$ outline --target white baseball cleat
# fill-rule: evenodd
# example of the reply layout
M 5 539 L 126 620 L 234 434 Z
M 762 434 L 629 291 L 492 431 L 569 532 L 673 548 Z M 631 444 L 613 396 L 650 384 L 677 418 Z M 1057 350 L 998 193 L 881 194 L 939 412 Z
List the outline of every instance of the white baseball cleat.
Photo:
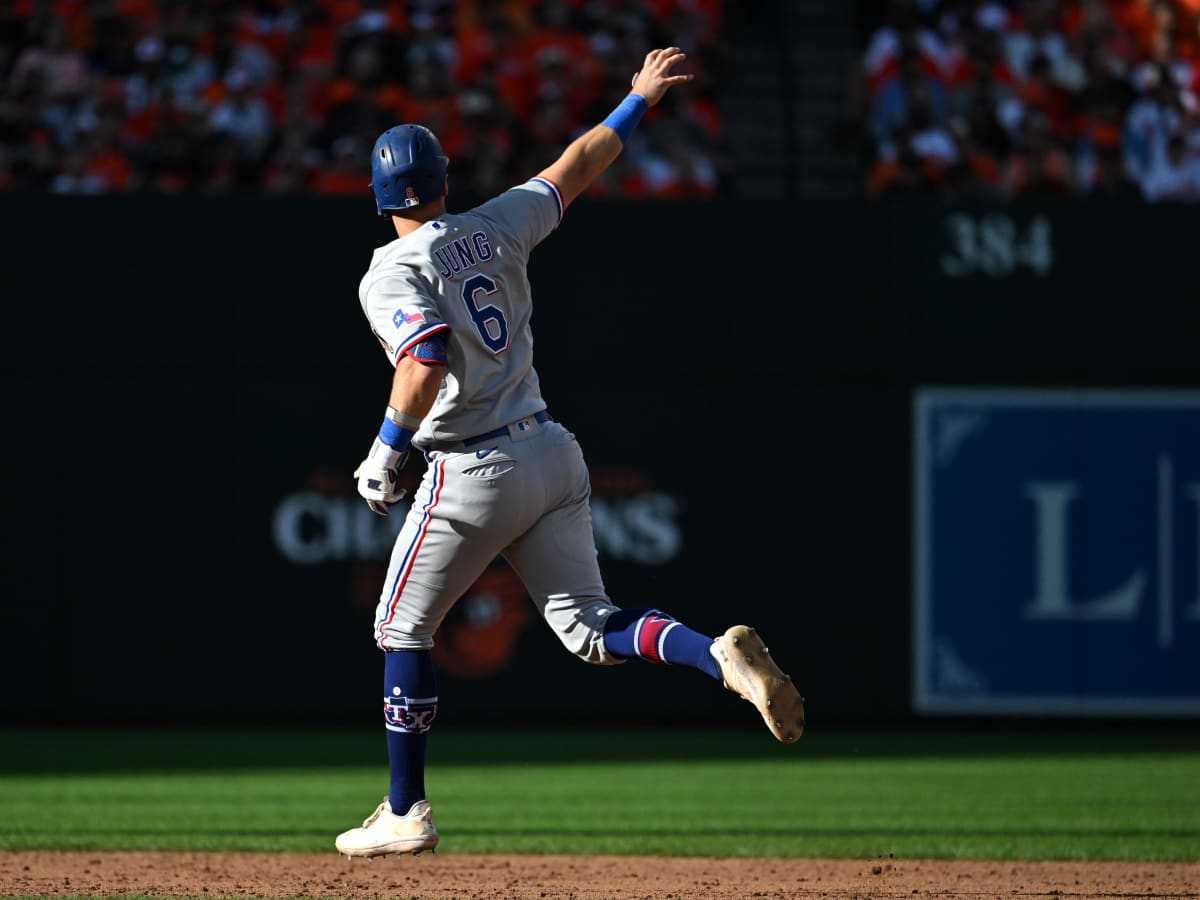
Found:
M 338 851 L 348 857 L 371 857 L 390 854 L 412 853 L 416 855 L 425 850 L 434 850 L 439 840 L 430 805 L 426 799 L 415 802 L 405 816 L 397 816 L 392 811 L 387 797 L 383 801 L 370 817 L 365 820 L 362 827 L 351 829 L 337 836 L 335 844 Z
M 741 696 L 757 708 L 767 726 L 778 740 L 785 743 L 795 742 L 802 735 L 805 724 L 804 701 L 788 675 L 784 674 L 772 659 L 760 636 L 750 626 L 734 625 L 710 645 L 710 652 L 718 664 L 725 687 Z

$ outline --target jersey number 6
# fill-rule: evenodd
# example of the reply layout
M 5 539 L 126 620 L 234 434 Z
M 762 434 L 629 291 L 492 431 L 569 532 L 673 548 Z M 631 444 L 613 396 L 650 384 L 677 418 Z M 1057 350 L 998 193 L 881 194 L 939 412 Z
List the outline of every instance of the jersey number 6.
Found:
M 493 305 L 480 306 L 478 300 L 479 294 L 490 295 L 495 294 L 498 289 L 494 280 L 482 274 L 476 274 L 465 282 L 462 287 L 462 298 L 484 344 L 495 353 L 499 353 L 507 348 L 509 340 L 508 326 L 502 310 Z

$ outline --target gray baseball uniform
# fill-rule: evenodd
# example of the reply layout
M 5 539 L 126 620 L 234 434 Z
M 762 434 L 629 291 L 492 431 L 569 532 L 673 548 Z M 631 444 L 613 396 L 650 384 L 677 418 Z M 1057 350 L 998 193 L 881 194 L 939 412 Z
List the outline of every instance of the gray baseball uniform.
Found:
M 570 651 L 593 663 L 620 663 L 606 652 L 602 632 L 604 620 L 614 610 L 601 580 L 588 507 L 590 485 L 587 468 L 573 433 L 548 417 L 533 364 L 531 329 L 532 296 L 525 268 L 531 251 L 559 224 L 564 206 L 556 186 L 537 177 L 465 213 L 442 216 L 376 250 L 360 286 L 360 300 L 374 332 L 393 363 L 408 349 L 438 333 L 446 342 L 448 365 L 437 399 L 411 443 L 425 453 L 428 466 L 394 547 L 376 617 L 376 641 L 385 650 L 426 649 L 449 609 L 499 554 L 521 577 L 539 611 Z

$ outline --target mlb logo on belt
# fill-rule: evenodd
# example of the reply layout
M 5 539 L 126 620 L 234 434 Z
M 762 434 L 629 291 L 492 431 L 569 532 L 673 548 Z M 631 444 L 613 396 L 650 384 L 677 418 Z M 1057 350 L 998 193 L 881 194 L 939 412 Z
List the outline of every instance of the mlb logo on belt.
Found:
M 518 431 L 523 432 L 535 424 L 534 420 L 531 418 L 525 418 L 514 423 Z

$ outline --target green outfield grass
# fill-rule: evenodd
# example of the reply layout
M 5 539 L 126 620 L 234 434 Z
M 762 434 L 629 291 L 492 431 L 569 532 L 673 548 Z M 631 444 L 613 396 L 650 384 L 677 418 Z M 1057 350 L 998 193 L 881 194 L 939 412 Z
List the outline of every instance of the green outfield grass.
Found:
M 939 728 L 922 731 L 811 731 L 794 746 L 779 745 L 757 729 L 738 731 L 437 729 L 431 734 L 429 789 L 443 840 L 439 852 L 518 852 L 707 855 L 1169 860 L 1200 860 L 1200 744 L 1195 733 L 1144 733 L 1129 725 L 1119 730 L 1006 731 Z M 372 730 L 45 731 L 0 729 L 0 849 L 330 850 L 335 832 L 359 823 L 387 792 L 383 734 Z

